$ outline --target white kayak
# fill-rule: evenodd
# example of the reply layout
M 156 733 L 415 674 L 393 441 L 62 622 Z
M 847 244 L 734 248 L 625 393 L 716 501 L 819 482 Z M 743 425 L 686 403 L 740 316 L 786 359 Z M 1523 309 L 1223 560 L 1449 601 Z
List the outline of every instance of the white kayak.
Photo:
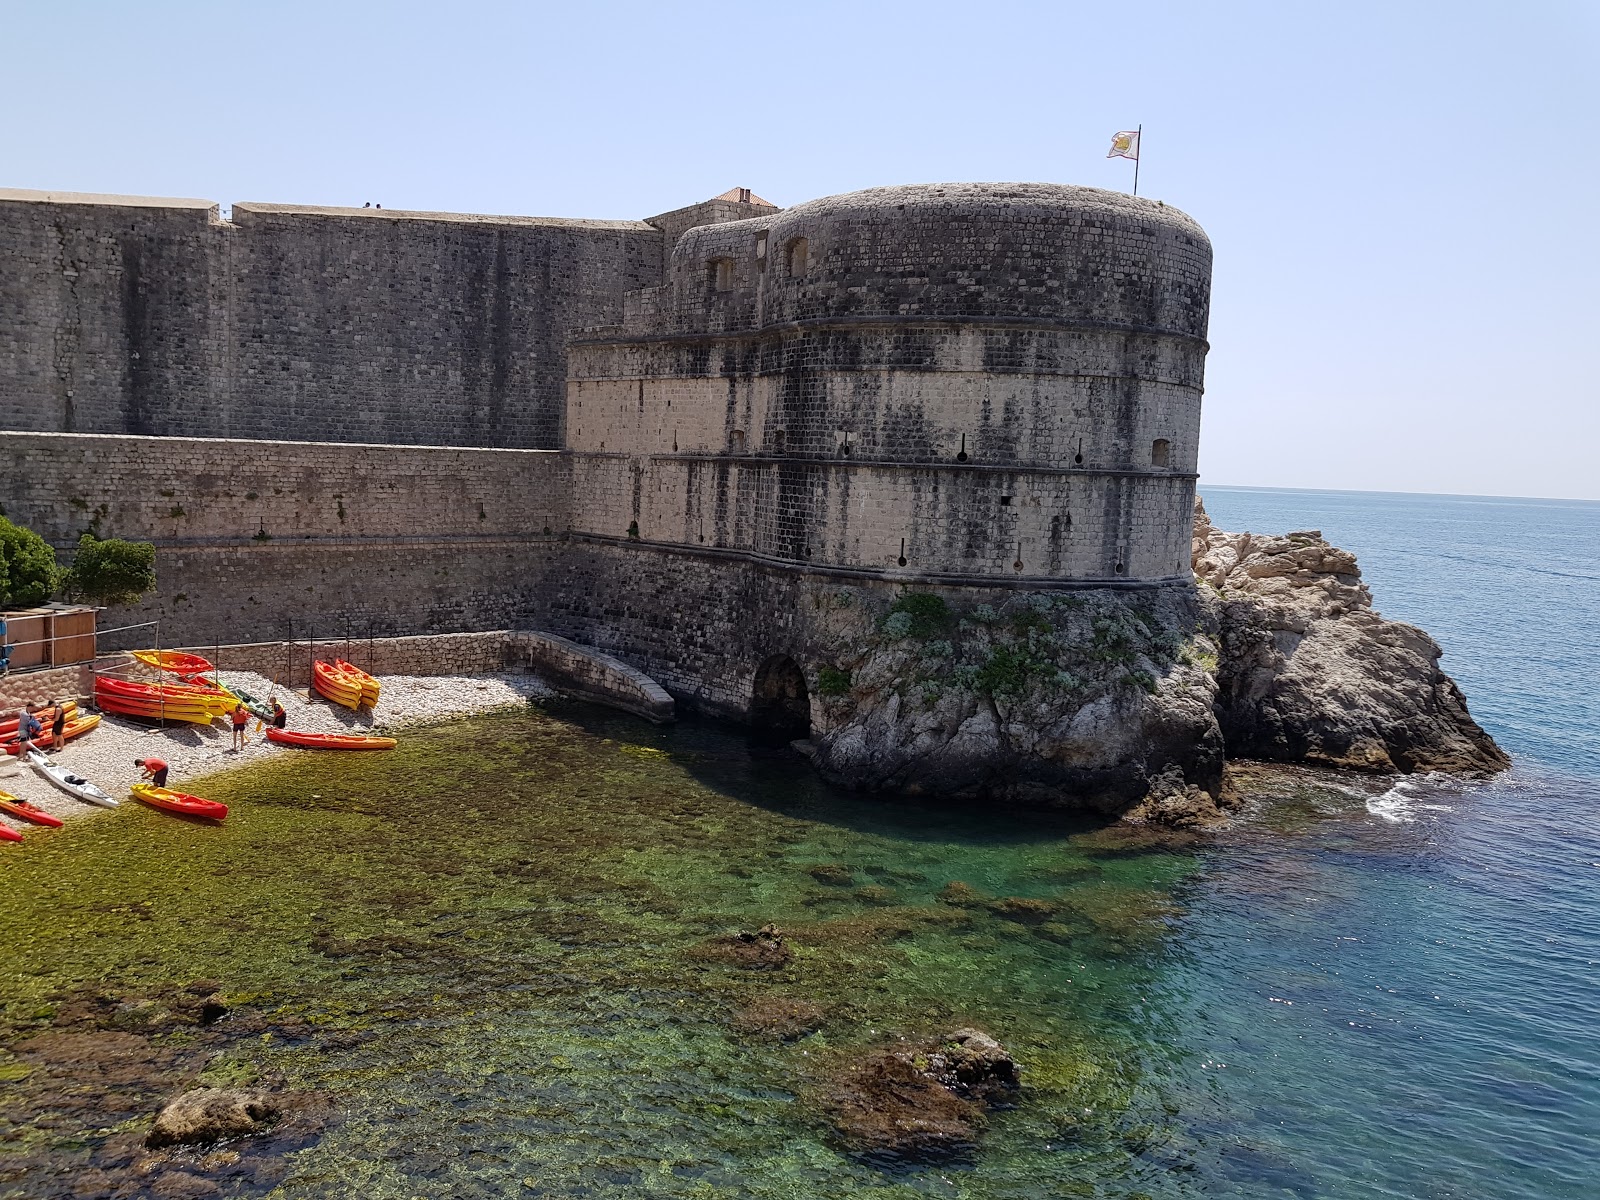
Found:
M 50 781 L 57 788 L 76 799 L 105 807 L 118 807 L 119 801 L 106 793 L 93 784 L 35 751 L 27 754 L 26 759 L 30 766 Z

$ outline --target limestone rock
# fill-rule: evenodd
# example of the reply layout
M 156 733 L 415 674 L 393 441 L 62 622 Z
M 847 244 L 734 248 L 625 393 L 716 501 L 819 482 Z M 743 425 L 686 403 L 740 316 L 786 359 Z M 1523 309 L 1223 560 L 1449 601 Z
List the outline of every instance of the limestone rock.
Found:
M 1353 554 L 1330 546 L 1315 529 L 1271 537 L 1216 530 L 1197 499 L 1192 562 L 1220 634 L 1216 708 L 1230 755 L 1382 771 L 1434 770 L 1481 774 L 1502 770 L 1510 760 L 1472 718 L 1457 686 L 1439 667 L 1441 647 L 1419 628 L 1379 616 Z
M 280 1103 L 272 1094 L 257 1090 L 201 1088 L 185 1093 L 166 1105 L 156 1119 L 144 1142 L 151 1148 L 181 1144 L 201 1144 L 262 1133 L 271 1127 L 283 1113 Z
M 1192 591 L 1174 588 L 1153 592 L 1016 593 L 995 604 L 955 608 L 936 595 L 910 593 L 840 649 L 839 668 L 849 672 L 850 694 L 821 703 L 823 719 L 813 725 L 811 758 L 825 777 L 856 788 L 1117 814 L 1144 797 L 1151 779 L 1174 767 L 1186 781 L 1208 792 L 1219 785 L 1224 743 L 1212 707 L 1215 684 L 1201 663 L 1213 652 L 1202 627 L 1208 619 Z

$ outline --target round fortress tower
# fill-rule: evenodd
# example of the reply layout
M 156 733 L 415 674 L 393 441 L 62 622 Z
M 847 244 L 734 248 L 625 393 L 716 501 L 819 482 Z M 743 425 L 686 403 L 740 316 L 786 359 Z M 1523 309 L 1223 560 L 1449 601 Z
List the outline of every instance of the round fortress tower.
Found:
M 944 184 L 878 188 L 812 201 L 767 217 L 690 229 L 673 251 L 668 283 L 630 306 L 630 325 L 574 347 L 567 430 L 572 451 L 722 460 L 742 501 L 733 519 L 702 519 L 655 521 L 644 503 L 635 515 L 643 538 L 711 545 L 821 566 L 945 577 L 1053 581 L 1162 581 L 1186 578 L 1210 280 L 1210 243 L 1191 218 L 1158 202 L 1090 188 L 1043 184 Z M 632 380 L 631 433 L 602 412 L 623 379 Z

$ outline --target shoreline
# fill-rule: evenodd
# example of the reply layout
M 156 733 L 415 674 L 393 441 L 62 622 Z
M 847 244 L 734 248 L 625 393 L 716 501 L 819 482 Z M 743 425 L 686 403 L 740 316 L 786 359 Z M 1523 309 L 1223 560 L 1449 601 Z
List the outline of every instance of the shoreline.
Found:
M 133 803 L 127 788 L 142 777 L 133 760 L 155 756 L 170 764 L 169 787 L 182 791 L 182 782 L 278 754 L 306 752 L 268 742 L 258 720 L 252 718 L 244 751 L 232 750 L 232 730 L 219 721 L 207 726 L 172 724 L 163 728 L 104 712 L 99 726 L 49 757 L 90 780 L 123 803 Z M 497 673 L 486 675 L 434 676 L 379 675 L 383 692 L 376 712 L 352 712 L 299 689 L 278 688 L 275 692 L 288 713 L 288 728 L 317 733 L 395 733 L 415 724 L 484 713 L 558 696 L 558 691 L 534 674 Z M 109 810 L 70 798 L 15 756 L 0 760 L 0 791 L 8 792 L 64 820 Z M 223 682 L 264 698 L 274 691 L 271 681 L 252 672 L 224 671 Z M 1 813 L 0 821 L 25 834 L 40 827 Z

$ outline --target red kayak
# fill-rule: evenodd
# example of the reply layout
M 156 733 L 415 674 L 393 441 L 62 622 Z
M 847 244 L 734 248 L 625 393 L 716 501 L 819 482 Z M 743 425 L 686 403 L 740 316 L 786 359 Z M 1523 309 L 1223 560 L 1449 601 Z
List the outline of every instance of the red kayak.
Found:
M 63 825 L 62 820 L 8 793 L 0 792 L 0 811 L 12 816 L 44 826 L 58 828 Z
M 385 750 L 393 748 L 397 744 L 395 739 L 387 737 L 347 734 L 332 734 L 308 733 L 270 727 L 267 730 L 267 738 L 274 743 L 305 748 L 352 750 Z
M 131 785 L 130 791 L 134 797 L 152 806 L 180 814 L 218 820 L 225 819 L 229 811 L 226 804 L 164 788 L 159 788 L 147 782 Z
M 0 823 L 0 840 L 9 841 L 20 842 L 24 840 L 22 834 Z

